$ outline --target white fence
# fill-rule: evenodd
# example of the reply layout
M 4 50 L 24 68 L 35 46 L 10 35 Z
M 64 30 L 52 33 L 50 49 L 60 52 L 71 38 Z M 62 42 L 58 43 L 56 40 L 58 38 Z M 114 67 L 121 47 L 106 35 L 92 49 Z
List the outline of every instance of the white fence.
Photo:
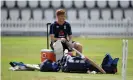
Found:
M 69 21 L 72 27 L 72 29 L 73 35 L 78 36 L 84 36 L 96 38 L 99 37 L 109 37 L 114 38 L 112 37 L 116 38 L 123 37 L 133 38 L 133 21 L 131 20 L 116 21 L 114 20 L 105 21 L 101 20 L 95 21 L 89 20 L 91 21 L 87 20 L 89 21 Z M 5 34 L 12 35 L 19 34 L 24 35 L 21 33 L 27 33 L 31 32 L 34 33 L 38 33 L 38 36 L 45 35 L 46 33 L 46 23 L 50 22 L 54 22 L 52 21 L 45 21 L 47 20 L 36 21 L 32 20 L 28 21 L 20 21 L 22 20 L 14 21 L 8 20 L 6 21 L 2 21 L 1 24 L 2 35 L 7 35 Z M 45 34 L 42 34 L 43 33 Z M 33 35 L 34 37 L 34 34 Z

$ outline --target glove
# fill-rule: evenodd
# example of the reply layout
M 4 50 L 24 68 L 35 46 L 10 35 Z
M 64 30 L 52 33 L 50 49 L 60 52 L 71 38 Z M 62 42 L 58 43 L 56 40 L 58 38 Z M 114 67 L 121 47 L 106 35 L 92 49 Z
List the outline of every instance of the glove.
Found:
M 71 41 L 70 39 L 69 44 L 72 44 L 72 40 Z

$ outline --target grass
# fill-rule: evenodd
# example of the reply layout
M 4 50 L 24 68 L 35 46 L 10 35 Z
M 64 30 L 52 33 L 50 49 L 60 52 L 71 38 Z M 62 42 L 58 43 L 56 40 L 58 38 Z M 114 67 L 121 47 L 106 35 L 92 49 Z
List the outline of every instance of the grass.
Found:
M 84 50 L 83 48 L 83 53 L 90 58 L 94 60 L 97 64 L 101 64 L 103 58 L 106 53 L 110 53 L 114 58 L 117 57 L 121 58 L 120 59 L 118 65 L 118 73 L 116 74 L 95 74 L 97 75 L 91 74 L 85 74 L 71 73 L 53 72 L 48 72 L 30 71 L 9 71 L 8 68 L 10 67 L 9 62 L 12 61 L 21 61 L 25 63 L 32 63 L 36 64 L 40 63 L 40 51 L 42 48 L 46 48 L 46 38 L 44 37 L 2 37 L 1 40 L 1 65 L 2 63 L 1 69 L 2 67 L 1 76 L 2 80 L 121 80 L 121 68 L 122 50 L 122 39 L 94 39 L 78 38 L 74 38 L 74 40 L 79 42 L 82 43 Z M 127 80 L 132 80 L 133 78 L 133 61 L 133 39 L 129 39 L 129 43 L 128 47 L 129 51 L 128 52 L 128 57 L 127 74 Z

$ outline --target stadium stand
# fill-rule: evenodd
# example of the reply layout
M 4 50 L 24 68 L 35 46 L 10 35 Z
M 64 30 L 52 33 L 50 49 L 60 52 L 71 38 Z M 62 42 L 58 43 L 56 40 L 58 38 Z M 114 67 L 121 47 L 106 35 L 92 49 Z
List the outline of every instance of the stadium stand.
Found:
M 33 23 L 34 27 L 33 31 L 38 31 L 40 30 L 44 32 L 46 26 L 45 26 L 48 21 L 52 21 L 55 20 L 55 13 L 56 9 L 63 8 L 66 10 L 66 16 L 67 20 L 69 20 L 74 29 L 76 29 L 74 34 L 80 31 L 80 35 L 82 31 L 83 32 L 82 34 L 100 35 L 123 35 L 122 33 L 130 31 L 129 32 L 131 33 L 125 33 L 125 35 L 133 35 L 133 1 L 129 0 L 124 1 L 116 0 L 115 1 L 109 0 L 108 1 L 106 0 L 101 1 L 93 0 L 90 1 L 86 0 L 81 1 L 71 0 L 66 1 L 66 0 L 55 1 L 53 0 L 48 0 L 42 1 L 44 0 L 38 1 L 1 1 L 1 18 L 3 29 L 1 29 L 6 31 L 15 30 L 22 30 L 21 28 L 19 29 L 14 29 L 16 28 L 10 29 L 12 28 L 8 29 L 10 26 L 8 26 L 8 24 L 14 24 L 18 28 L 20 27 L 16 24 L 20 23 L 24 25 L 21 26 L 25 27 L 26 25 L 26 27 L 30 26 L 31 27 L 25 30 L 31 29 L 29 30 L 32 31 L 32 25 Z M 129 25 L 127 30 L 126 27 L 123 25 L 127 25 L 127 22 Z M 40 29 L 40 23 L 42 27 Z M 121 27 L 117 29 L 116 28 L 116 27 Z M 24 24 L 23 21 L 27 23 Z M 7 29 L 6 25 L 7 26 L 9 27 Z M 85 27 L 83 28 L 80 27 Z

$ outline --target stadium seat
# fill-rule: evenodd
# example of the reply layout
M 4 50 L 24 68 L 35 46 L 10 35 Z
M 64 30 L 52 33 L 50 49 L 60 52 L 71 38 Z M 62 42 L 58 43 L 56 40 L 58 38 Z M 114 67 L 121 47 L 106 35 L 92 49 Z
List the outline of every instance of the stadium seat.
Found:
M 92 9 L 90 12 L 90 16 L 91 20 L 99 20 L 100 16 L 100 14 L 99 9 Z
M 111 9 L 112 8 L 117 8 L 118 6 L 118 0 L 113 1 L 109 0 L 108 3 Z
M 111 10 L 109 9 L 102 9 L 101 11 L 101 15 L 103 20 L 107 20 L 111 19 Z
M 77 20 L 77 13 L 75 9 L 71 9 L 67 11 L 67 19 L 70 20 Z
M 5 4 L 3 3 L 5 2 L 1 1 L 1 7 Z
M 74 1 L 74 4 L 76 8 L 83 8 L 84 4 L 84 1 Z
M 128 0 L 126 1 L 120 1 L 120 6 L 123 8 L 128 8 L 129 6 L 129 1 Z
M 53 20 L 54 18 L 54 13 L 53 9 L 46 9 L 44 12 L 44 16 L 46 20 Z
M 6 1 L 6 6 L 9 8 L 13 8 L 15 5 L 15 1 Z
M 32 8 L 36 8 L 38 5 L 38 1 L 29 1 L 29 6 Z
M 64 7 L 67 8 L 71 8 L 72 6 L 72 0 L 67 0 L 69 1 L 64 0 L 63 3 Z
M 86 1 L 85 3 L 88 8 L 94 8 L 95 6 L 95 1 Z
M 123 11 L 120 9 L 114 9 L 113 12 L 113 19 L 116 20 L 122 20 L 123 18 Z
M 60 0 L 56 1 L 53 0 L 51 4 L 52 4 L 53 8 L 59 8 L 61 5 L 61 1 Z
M 103 0 L 101 1 L 97 1 L 97 4 L 99 8 L 105 8 L 107 5 L 107 1 L 105 0 L 106 1 Z
M 133 8 L 133 1 L 131 1 L 131 4 Z
M 37 9 L 33 10 L 33 19 L 36 20 L 42 20 L 43 16 L 42 11 L 41 9 Z
M 25 8 L 27 5 L 27 1 L 17 1 L 17 4 L 19 8 Z
M 86 9 L 81 9 L 78 11 L 79 15 L 79 20 L 87 20 L 88 18 L 88 10 Z
M 19 10 L 20 9 L 10 9 L 9 12 L 9 16 L 11 20 L 18 20 L 20 15 Z
M 21 14 L 22 20 L 29 20 L 31 17 L 31 10 L 29 9 L 23 9 L 22 11 L 21 9 Z
M 126 20 L 127 19 L 132 19 L 133 21 L 133 9 L 125 9 L 124 12 Z
M 42 8 L 48 8 L 50 4 L 49 0 L 44 0 L 46 1 L 40 1 L 40 4 Z
M 8 14 L 7 9 L 1 9 L 1 20 L 4 21 L 2 20 L 7 20 L 7 18 Z

